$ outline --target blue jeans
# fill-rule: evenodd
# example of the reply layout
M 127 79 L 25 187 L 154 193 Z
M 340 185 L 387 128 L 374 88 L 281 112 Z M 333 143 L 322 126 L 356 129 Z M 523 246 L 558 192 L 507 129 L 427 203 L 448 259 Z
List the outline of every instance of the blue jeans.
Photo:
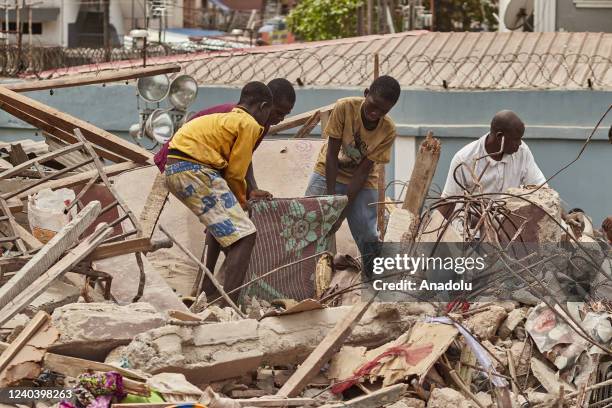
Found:
M 375 205 L 367 205 L 378 201 L 378 190 L 369 188 L 363 188 L 357 195 L 348 210 L 347 215 L 348 224 L 352 235 L 362 256 L 371 251 L 371 245 L 378 242 L 377 223 L 377 211 Z M 327 189 L 326 178 L 317 173 L 313 173 L 310 179 L 305 195 L 310 196 L 327 195 Z M 335 194 L 347 195 L 348 185 L 336 181 Z

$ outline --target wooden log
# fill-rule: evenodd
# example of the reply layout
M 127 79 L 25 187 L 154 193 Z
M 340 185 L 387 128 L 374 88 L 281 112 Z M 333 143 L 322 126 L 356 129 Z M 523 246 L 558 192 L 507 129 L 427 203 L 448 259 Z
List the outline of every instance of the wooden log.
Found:
M 430 187 L 439 160 L 441 148 L 441 142 L 437 139 L 433 138 L 433 134 L 430 130 L 422 143 L 418 152 L 407 190 L 402 208 L 408 210 L 418 217 L 420 213 Z
M 350 400 L 332 404 L 323 405 L 319 408 L 378 408 L 395 402 L 402 398 L 407 388 L 407 384 L 395 384 L 397 385 L 390 386 Z
M 77 265 L 81 261 L 87 257 L 107 236 L 111 234 L 112 229 L 105 224 L 100 224 L 103 226 L 73 249 L 35 280 L 23 291 L 10 300 L 0 311 L 0 324 L 3 324 L 26 307 L 49 287 L 53 281 L 57 279 Z
M 55 127 L 63 130 L 69 133 L 75 128 L 80 128 L 88 141 L 138 163 L 144 164 L 152 161 L 153 155 L 146 150 L 99 128 L 89 123 L 67 114 L 52 108 L 33 99 L 17 93 L 5 88 L 0 87 L 0 102 L 11 105 L 16 107 L 33 116 L 44 120 Z M 1 106 L 4 110 L 4 104 Z
M 31 285 L 39 276 L 50 268 L 78 239 L 78 238 L 85 230 L 97 217 L 101 209 L 100 202 L 94 201 L 88 204 L 79 214 L 60 231 L 18 272 L 4 285 L 0 289 L 0 308 L 4 308 L 8 304 Z
M 139 78 L 177 72 L 180 72 L 181 66 L 173 64 L 168 64 L 139 68 L 132 68 L 113 71 L 92 75 L 83 75 L 69 76 L 56 79 L 30 81 L 2 85 L 6 88 L 18 93 L 43 90 L 105 83 L 125 81 Z
M 318 346 L 313 351 L 277 393 L 278 396 L 293 397 L 297 395 L 307 386 L 309 382 L 331 358 L 334 353 L 338 351 L 344 341 L 351 333 L 354 327 L 358 322 L 371 304 L 374 298 L 373 296 L 369 301 L 355 305 L 343 320 L 339 321 Z

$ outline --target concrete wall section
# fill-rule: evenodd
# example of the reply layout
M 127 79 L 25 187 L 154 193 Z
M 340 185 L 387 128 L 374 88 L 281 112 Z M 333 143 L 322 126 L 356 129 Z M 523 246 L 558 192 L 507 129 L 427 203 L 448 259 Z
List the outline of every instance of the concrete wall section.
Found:
M 562 30 L 572 32 L 612 32 L 612 2 L 607 2 L 607 7 L 577 7 L 576 4 L 581 2 L 585 3 L 584 0 L 557 0 L 556 21 L 556 27 L 557 31 Z M 596 3 L 592 1 L 589 3 Z

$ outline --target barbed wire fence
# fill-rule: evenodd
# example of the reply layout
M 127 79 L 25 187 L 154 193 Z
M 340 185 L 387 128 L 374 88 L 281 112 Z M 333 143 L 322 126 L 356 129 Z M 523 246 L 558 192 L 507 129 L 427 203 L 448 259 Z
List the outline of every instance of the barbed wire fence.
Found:
M 403 87 L 415 87 L 449 89 L 470 89 L 555 88 L 564 87 L 588 89 L 612 89 L 612 57 L 608 55 L 577 53 L 510 53 L 459 57 L 432 56 L 423 54 L 409 55 L 397 52 L 378 53 L 380 72 L 396 77 Z M 176 44 L 152 44 L 147 50 L 147 65 L 172 62 L 180 64 L 184 73 L 194 76 L 200 84 L 223 84 L 240 86 L 252 80 L 268 81 L 281 76 L 299 85 L 349 87 L 370 85 L 374 65 L 374 55 L 370 52 L 356 53 L 349 51 L 342 53 L 324 53 L 318 48 L 262 53 L 255 50 L 226 50 L 213 54 L 209 53 L 210 49 L 180 43 Z M 119 48 L 112 50 L 110 62 L 105 62 L 105 49 L 45 47 L 33 48 L 31 57 L 27 47 L 22 51 L 20 61 L 16 47 L 0 47 L 0 75 L 15 76 L 27 74 L 45 77 L 55 77 L 73 73 L 68 67 L 88 65 L 87 69 L 80 69 L 79 72 L 96 72 L 121 68 L 142 66 L 142 50 Z

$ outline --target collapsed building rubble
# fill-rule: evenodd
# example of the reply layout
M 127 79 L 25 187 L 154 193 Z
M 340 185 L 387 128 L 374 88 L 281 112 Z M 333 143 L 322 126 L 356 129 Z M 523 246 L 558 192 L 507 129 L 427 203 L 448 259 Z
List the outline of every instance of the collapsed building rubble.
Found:
M 79 399 L 63 406 L 165 407 L 187 402 L 213 407 L 283 407 L 292 406 L 425 408 L 470 407 L 571 407 L 606 406 L 612 396 L 611 363 L 612 308 L 608 299 L 593 294 L 584 279 L 570 282 L 584 298 L 559 299 L 553 289 L 568 287 L 568 279 L 542 280 L 539 268 L 545 264 L 559 269 L 570 264 L 577 269 L 588 269 L 593 281 L 610 282 L 610 270 L 601 265 L 609 261 L 610 246 L 591 231 L 577 231 L 563 220 L 559 195 L 549 187 L 513 189 L 497 197 L 474 193 L 449 198 L 458 207 L 447 219 L 439 211 L 445 202 L 426 198 L 440 153 L 440 143 L 429 134 L 418 153 L 416 168 L 401 206 L 392 205 L 384 241 L 399 242 L 408 249 L 414 246 L 476 241 L 491 247 L 496 256 L 480 285 L 478 298 L 441 299 L 431 298 L 382 302 L 368 285 L 371 276 L 360 271 L 360 263 L 348 255 L 311 254 L 309 298 L 261 299 L 248 292 L 234 309 L 192 290 L 192 285 L 173 285 L 171 259 L 179 259 L 196 271 L 201 262 L 181 254 L 195 251 L 187 233 L 170 222 L 161 229 L 158 221 L 181 218 L 166 212 L 179 205 L 165 190 L 162 176 L 149 170 L 152 154 L 105 131 L 4 88 L 0 92 L 1 108 L 47 133 L 47 147 L 24 148 L 15 143 L 0 147 L 0 320 L 3 324 L 0 363 L 1 386 L 64 386 L 79 391 Z M 46 189 L 72 188 L 75 197 L 65 210 L 76 209 L 77 216 L 54 231 L 35 231 L 27 221 L 28 198 Z M 297 133 L 303 137 L 334 107 L 327 107 L 281 122 L 276 131 L 304 125 Z M 553 262 L 539 260 L 529 244 L 564 243 Z M 275 285 L 267 278 L 288 267 L 281 264 L 246 281 L 245 289 L 257 282 Z M 148 192 L 133 192 L 133 176 L 145 174 Z M 123 80 L 151 73 L 145 70 L 98 80 Z M 313 160 L 315 149 L 302 155 L 301 160 Z M 513 295 L 500 300 L 494 296 L 501 290 Z M 42 81 L 40 87 L 70 86 Z M 197 222 L 185 227 L 202 232 Z M 510 249 L 525 255 L 517 260 Z M 467 215 L 476 216 L 476 223 L 469 223 Z M 289 264 L 303 263 L 305 256 Z M 78 85 L 77 77 L 67 81 Z

